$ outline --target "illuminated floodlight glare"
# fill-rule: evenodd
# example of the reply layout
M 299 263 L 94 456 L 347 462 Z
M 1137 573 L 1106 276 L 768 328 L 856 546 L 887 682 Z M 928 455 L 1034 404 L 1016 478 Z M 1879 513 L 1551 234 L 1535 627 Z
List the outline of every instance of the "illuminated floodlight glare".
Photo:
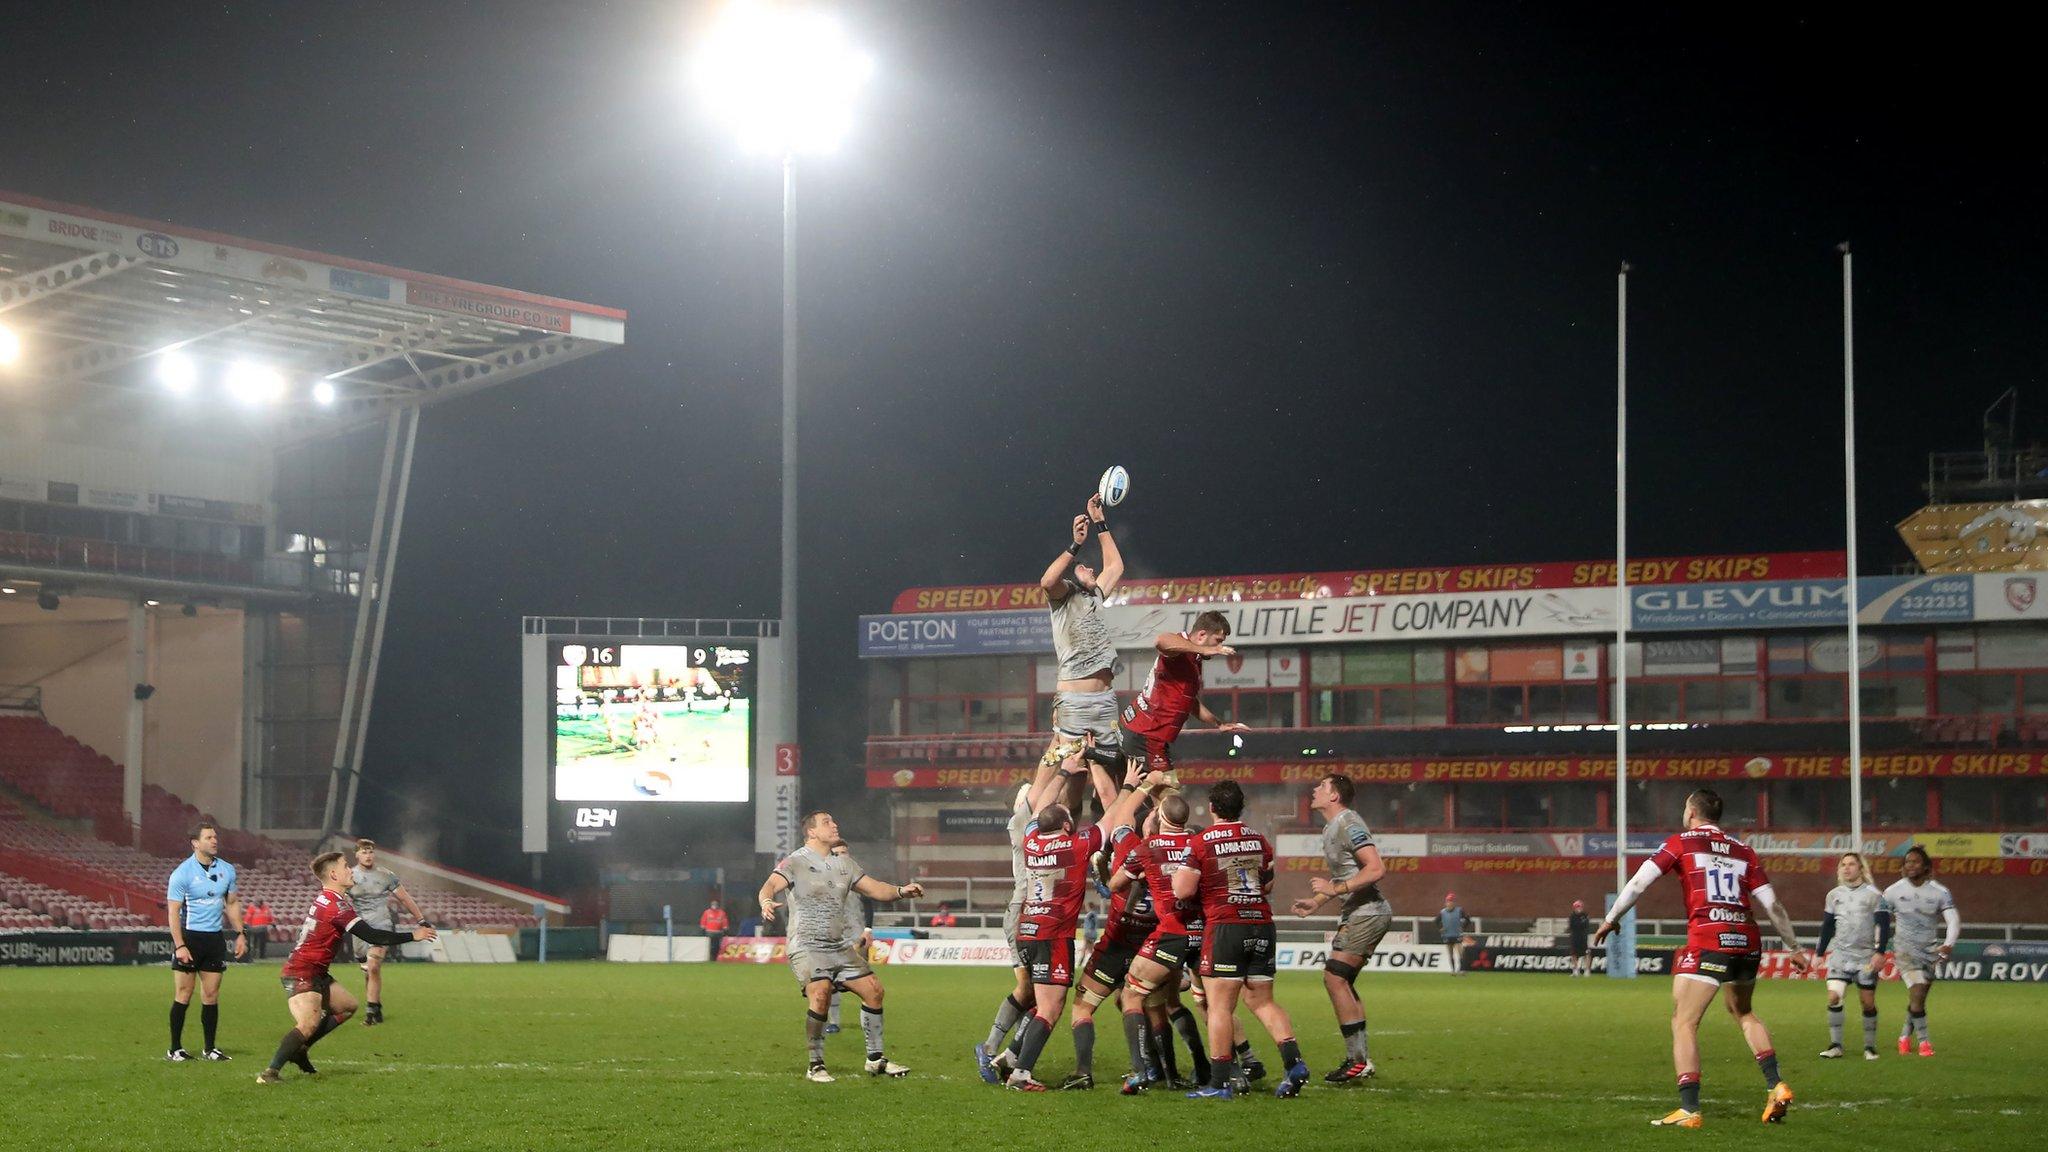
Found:
M 874 73 L 873 58 L 851 46 L 837 22 L 822 14 L 739 2 L 729 9 L 699 50 L 692 64 L 693 80 L 710 113 L 736 133 L 748 150 L 783 155 L 831 151 L 852 128 L 852 102 Z
M 227 370 L 226 389 L 231 397 L 244 404 L 272 403 L 282 396 L 285 386 L 284 378 L 277 370 L 261 363 L 246 360 L 233 363 Z
M 0 367 L 11 366 L 19 360 L 21 348 L 19 336 L 10 328 L 0 324 Z
M 177 351 L 170 351 L 162 354 L 158 359 L 156 374 L 158 381 L 170 392 L 180 395 L 188 394 L 196 384 L 198 373 L 197 366 L 187 355 Z
M 324 379 L 316 382 L 312 389 L 312 396 L 315 402 L 323 407 L 332 405 L 336 398 L 336 391 L 334 385 L 329 381 Z

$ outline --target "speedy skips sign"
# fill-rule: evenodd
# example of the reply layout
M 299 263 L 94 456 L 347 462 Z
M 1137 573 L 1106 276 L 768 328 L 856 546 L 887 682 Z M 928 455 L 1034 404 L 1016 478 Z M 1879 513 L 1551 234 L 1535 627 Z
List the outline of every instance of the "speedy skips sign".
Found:
M 1187 631 L 1201 611 L 1221 611 L 1230 622 L 1234 646 L 1275 646 L 1527 636 L 1611 635 L 1615 629 L 1613 590 L 1599 586 L 1544 589 L 1372 595 L 1210 603 L 1112 604 L 1102 610 L 1113 641 L 1122 649 L 1147 647 L 1159 633 Z M 1848 582 L 1833 577 L 1794 580 L 1654 585 L 1630 588 L 1629 629 L 1641 633 L 1842 626 L 1847 622 Z M 1050 653 L 1053 649 L 1049 616 L 1042 608 L 977 612 L 943 611 L 862 616 L 858 627 L 861 657 Z M 2037 596 L 2032 586 L 2009 577 L 1949 576 L 1867 577 L 1857 582 L 1860 624 L 1953 623 L 1984 619 L 2048 618 L 2048 596 Z

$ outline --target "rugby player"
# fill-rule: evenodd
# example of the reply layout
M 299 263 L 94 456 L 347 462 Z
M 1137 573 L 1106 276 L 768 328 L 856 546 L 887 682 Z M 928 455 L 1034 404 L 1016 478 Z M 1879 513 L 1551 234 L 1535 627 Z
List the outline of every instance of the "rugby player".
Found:
M 1003 1082 L 1005 1071 L 996 1067 L 994 1058 L 1003 1051 L 1006 1037 L 1029 1015 L 1033 1002 L 1029 965 L 1018 938 L 1027 887 L 1027 872 L 1021 843 L 1038 808 L 1042 806 L 1060 781 L 1057 764 L 1041 762 L 1032 781 L 1020 786 L 1007 828 L 1012 854 L 1013 890 L 1004 916 L 1004 933 L 1013 958 L 1013 988 L 999 1006 L 987 1038 L 973 1047 L 978 1075 L 991 1086 Z
M 1105 764 L 1117 743 L 1118 707 L 1113 685 L 1117 654 L 1100 610 L 1122 577 L 1124 565 L 1099 495 L 1090 494 L 1084 514 L 1073 518 L 1071 545 L 1041 574 L 1040 587 L 1047 594 L 1058 673 L 1053 714 L 1054 736 L 1041 760 L 1041 767 L 1055 767 L 1089 740 L 1104 749 Z M 1100 544 L 1103 565 L 1099 572 L 1077 562 L 1079 553 L 1092 529 Z M 1081 806 L 1086 776 L 1076 774 L 1058 801 L 1071 809 Z
M 1865 1060 L 1878 1060 L 1876 988 L 1882 954 L 1888 949 L 1892 930 L 1892 914 L 1875 885 L 1871 883 L 1861 853 L 1848 852 L 1841 855 L 1837 868 L 1838 885 L 1827 894 L 1816 954 L 1827 957 L 1828 1021 L 1830 1044 L 1819 1056 L 1836 1060 L 1844 1055 L 1845 1008 L 1844 997 L 1850 983 L 1857 987 L 1861 1001 Z
M 170 1044 L 164 1059 L 181 1063 L 193 1058 L 182 1047 L 182 1028 L 196 984 L 202 1001 L 203 1059 L 224 1063 L 232 1058 L 216 1046 L 219 990 L 226 967 L 229 946 L 223 932 L 224 924 L 234 932 L 233 957 L 243 959 L 246 951 L 235 867 L 218 857 L 218 828 L 210 821 L 201 821 L 188 834 L 194 852 L 173 871 L 167 883 L 168 922 L 174 945 L 172 960 L 175 993 L 169 1016 Z
M 1116 841 L 1106 865 L 1110 895 L 1104 931 L 1090 951 L 1082 967 L 1079 991 L 1073 1004 L 1071 1022 L 1076 1048 L 1076 1069 L 1060 1085 L 1061 1090 L 1093 1089 L 1092 1060 L 1095 1034 L 1094 1015 L 1098 1007 L 1122 988 L 1136 952 L 1158 924 L 1148 888 L 1142 885 L 1132 886 L 1124 869 L 1141 836 L 1125 834 L 1112 837 Z M 1148 832 L 1155 824 L 1149 816 L 1146 821 Z
M 1211 1074 L 1209 1086 L 1189 1093 L 1191 1099 L 1232 1098 L 1238 1062 L 1232 1043 L 1234 1014 L 1240 994 L 1277 1045 L 1286 1071 L 1274 1094 L 1282 1099 L 1297 1096 L 1309 1075 L 1286 1010 L 1273 998 L 1275 931 L 1268 898 L 1274 879 L 1272 845 L 1265 837 L 1241 822 L 1245 799 L 1238 783 L 1226 780 L 1212 785 L 1207 796 L 1212 823 L 1190 841 L 1188 864 L 1174 873 L 1171 886 L 1178 900 L 1200 898 L 1206 929 L 1200 965 L 1207 996 Z
M 864 959 L 872 956 L 872 931 L 867 923 L 866 907 L 858 891 L 850 886 L 845 899 L 842 922 L 846 934 L 843 939 L 843 947 L 856 950 Z M 835 984 L 830 999 L 826 1029 L 827 1036 L 840 1032 L 840 1009 L 844 991 L 843 986 Z M 832 849 L 832 855 L 844 857 L 850 853 L 848 847 L 843 842 Z
M 1790 914 L 1780 902 L 1754 850 L 1717 827 L 1723 805 L 1718 793 L 1702 788 L 1686 798 L 1683 817 L 1685 832 L 1670 836 L 1621 891 L 1592 938 L 1596 948 L 1615 930 L 1616 924 L 1662 874 L 1676 870 L 1682 880 L 1689 928 L 1687 945 L 1674 956 L 1672 1033 L 1680 1108 L 1653 1122 L 1654 1127 L 1701 1128 L 1698 1025 L 1722 984 L 1728 987 L 1727 1005 L 1751 1049 L 1768 1088 L 1763 1122 L 1782 1122 L 1794 1095 L 1781 1076 L 1768 1030 L 1753 1009 L 1753 994 L 1762 952 L 1761 934 L 1749 907 L 1752 898 L 1764 906 L 1797 971 L 1805 971 L 1810 961 L 1799 944 Z
M 349 891 L 351 904 L 371 927 L 394 932 L 396 926 L 390 907 L 391 901 L 397 900 L 417 923 L 427 923 L 423 911 L 393 871 L 376 864 L 376 843 L 367 837 L 356 841 L 356 866 L 352 869 L 353 883 Z M 386 948 L 359 942 L 355 950 L 365 976 L 365 1023 L 370 1026 L 383 1023 L 381 968 L 387 952 Z
M 789 891 L 792 911 L 787 948 L 788 962 L 807 1000 L 806 1036 L 809 1060 L 805 1079 L 818 1083 L 834 1082 L 823 1061 L 830 995 L 840 985 L 861 999 L 867 1073 L 876 1076 L 904 1077 L 911 1069 L 886 1059 L 883 1046 L 883 988 L 869 964 L 868 957 L 845 945 L 849 933 L 844 922 L 850 890 L 887 902 L 923 895 L 919 884 L 892 885 L 867 874 L 849 856 L 833 854 L 844 842 L 835 819 L 828 812 L 815 811 L 803 817 L 804 844 L 776 865 L 757 895 L 762 920 L 773 920 L 782 906 L 774 898 Z
M 1932 879 L 1933 863 L 1927 851 L 1917 844 L 1907 849 L 1901 863 L 1903 878 L 1885 890 L 1884 898 L 1894 915 L 1896 930 L 1895 964 L 1909 993 L 1907 1018 L 1897 1046 L 1902 1056 L 1913 1050 L 1911 1042 L 1917 1035 L 1919 1056 L 1931 1058 L 1934 1054 L 1926 1018 L 1926 1002 L 1940 962 L 1950 958 L 1961 929 L 1960 915 L 1949 889 Z M 1938 944 L 1939 922 L 1946 928 Z
M 1199 700 L 1203 682 L 1202 662 L 1210 657 L 1235 655 L 1235 650 L 1224 643 L 1231 631 L 1226 616 L 1212 609 L 1197 616 L 1189 633 L 1161 633 L 1154 642 L 1158 655 L 1142 689 L 1122 713 L 1119 738 L 1123 755 L 1148 771 L 1167 774 L 1171 782 L 1171 746 L 1192 715 L 1224 732 L 1249 732 L 1249 725 L 1222 722 Z
M 1356 786 L 1348 776 L 1332 773 L 1317 783 L 1310 794 L 1310 809 L 1324 818 L 1323 848 L 1331 876 L 1312 879 L 1313 897 L 1295 901 L 1291 909 L 1296 916 L 1312 916 L 1332 899 L 1341 899 L 1339 923 L 1324 970 L 1324 986 L 1333 1006 L 1346 1050 L 1346 1062 L 1325 1076 L 1326 1083 L 1341 1084 L 1375 1075 L 1368 1051 L 1366 1013 L 1354 984 L 1361 970 L 1391 926 L 1391 907 L 1377 888 L 1386 871 L 1367 824 L 1351 806 Z
M 329 970 L 349 937 L 385 948 L 411 940 L 433 940 L 436 930 L 423 923 L 408 933 L 378 929 L 365 922 L 347 897 L 354 875 L 342 852 L 326 852 L 314 858 L 310 869 L 323 888 L 314 900 L 291 953 L 281 970 L 281 981 L 295 1025 L 283 1037 L 267 1068 L 256 1077 L 259 1084 L 279 1084 L 281 1068 L 289 1061 L 308 1074 L 316 1072 L 307 1054 L 312 1045 L 344 1024 L 358 1006 L 346 987 L 335 983 Z
M 1054 1026 L 1064 1013 L 1068 991 L 1073 982 L 1075 933 L 1087 887 L 1090 856 L 1104 849 L 1113 830 L 1120 838 L 1131 835 L 1135 814 L 1151 782 L 1143 778 L 1139 764 L 1129 765 L 1121 790 L 1097 761 L 1086 760 L 1086 772 L 1093 782 L 1104 813 L 1095 824 L 1080 829 L 1072 812 L 1063 804 L 1051 803 L 1039 811 L 1027 829 L 1022 846 L 1027 868 L 1027 892 L 1019 938 L 1030 964 L 1035 1010 L 1025 1022 L 1013 1062 L 1007 1049 L 998 1066 L 1006 1066 L 1008 1088 L 1039 1093 L 1049 1089 L 1032 1074 Z M 1079 748 L 1058 769 L 1063 777 L 1080 775 L 1084 748 Z M 1077 1038 L 1077 1052 L 1092 1044 L 1092 1035 Z
M 1208 1060 L 1192 1013 L 1178 1002 L 1180 978 L 1189 954 L 1190 918 L 1199 922 L 1199 902 L 1181 900 L 1173 892 L 1172 875 L 1187 865 L 1192 835 L 1187 825 L 1191 810 L 1186 798 L 1174 792 L 1159 802 L 1156 825 L 1129 851 L 1122 869 L 1112 879 L 1112 886 L 1142 882 L 1150 898 L 1155 924 L 1130 960 L 1120 1001 L 1133 1070 L 1121 1089 L 1126 1096 L 1143 1091 L 1158 1079 L 1150 1057 L 1156 1054 L 1161 1066 L 1157 1071 L 1172 1085 L 1179 1079 L 1173 1066 L 1175 1029 L 1189 1045 L 1197 1084 L 1209 1082 Z

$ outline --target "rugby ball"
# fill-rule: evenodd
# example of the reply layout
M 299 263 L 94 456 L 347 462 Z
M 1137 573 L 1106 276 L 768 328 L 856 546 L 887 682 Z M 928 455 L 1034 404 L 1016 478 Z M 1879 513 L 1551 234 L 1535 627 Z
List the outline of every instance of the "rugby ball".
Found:
M 1127 471 L 1122 465 L 1112 466 L 1103 473 L 1098 486 L 1098 494 L 1105 507 L 1114 507 L 1121 503 L 1129 491 L 1130 479 Z

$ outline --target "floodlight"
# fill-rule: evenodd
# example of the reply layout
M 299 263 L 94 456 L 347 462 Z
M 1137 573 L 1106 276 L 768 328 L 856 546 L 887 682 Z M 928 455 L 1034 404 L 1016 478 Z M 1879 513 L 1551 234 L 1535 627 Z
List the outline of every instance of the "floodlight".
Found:
M 331 381 L 321 379 L 314 384 L 312 390 L 312 397 L 316 403 L 324 407 L 333 405 L 336 398 L 336 390 Z
M 231 397 L 245 404 L 265 403 L 275 401 L 282 395 L 285 385 L 282 375 L 275 369 L 259 362 L 244 360 L 231 364 L 226 375 L 226 389 Z
M 19 360 L 21 348 L 19 336 L 10 328 L 0 323 L 0 367 L 11 366 Z
M 189 394 L 197 380 L 198 372 L 197 367 L 190 357 L 179 351 L 173 350 L 161 354 L 158 358 L 156 373 L 157 380 L 170 392 L 180 395 Z
M 784 155 L 832 150 L 851 129 L 851 103 L 875 71 L 872 58 L 852 47 L 838 23 L 821 13 L 785 10 L 744 3 L 733 6 L 705 40 L 693 64 L 693 78 L 710 112 L 737 133 L 746 149 Z

